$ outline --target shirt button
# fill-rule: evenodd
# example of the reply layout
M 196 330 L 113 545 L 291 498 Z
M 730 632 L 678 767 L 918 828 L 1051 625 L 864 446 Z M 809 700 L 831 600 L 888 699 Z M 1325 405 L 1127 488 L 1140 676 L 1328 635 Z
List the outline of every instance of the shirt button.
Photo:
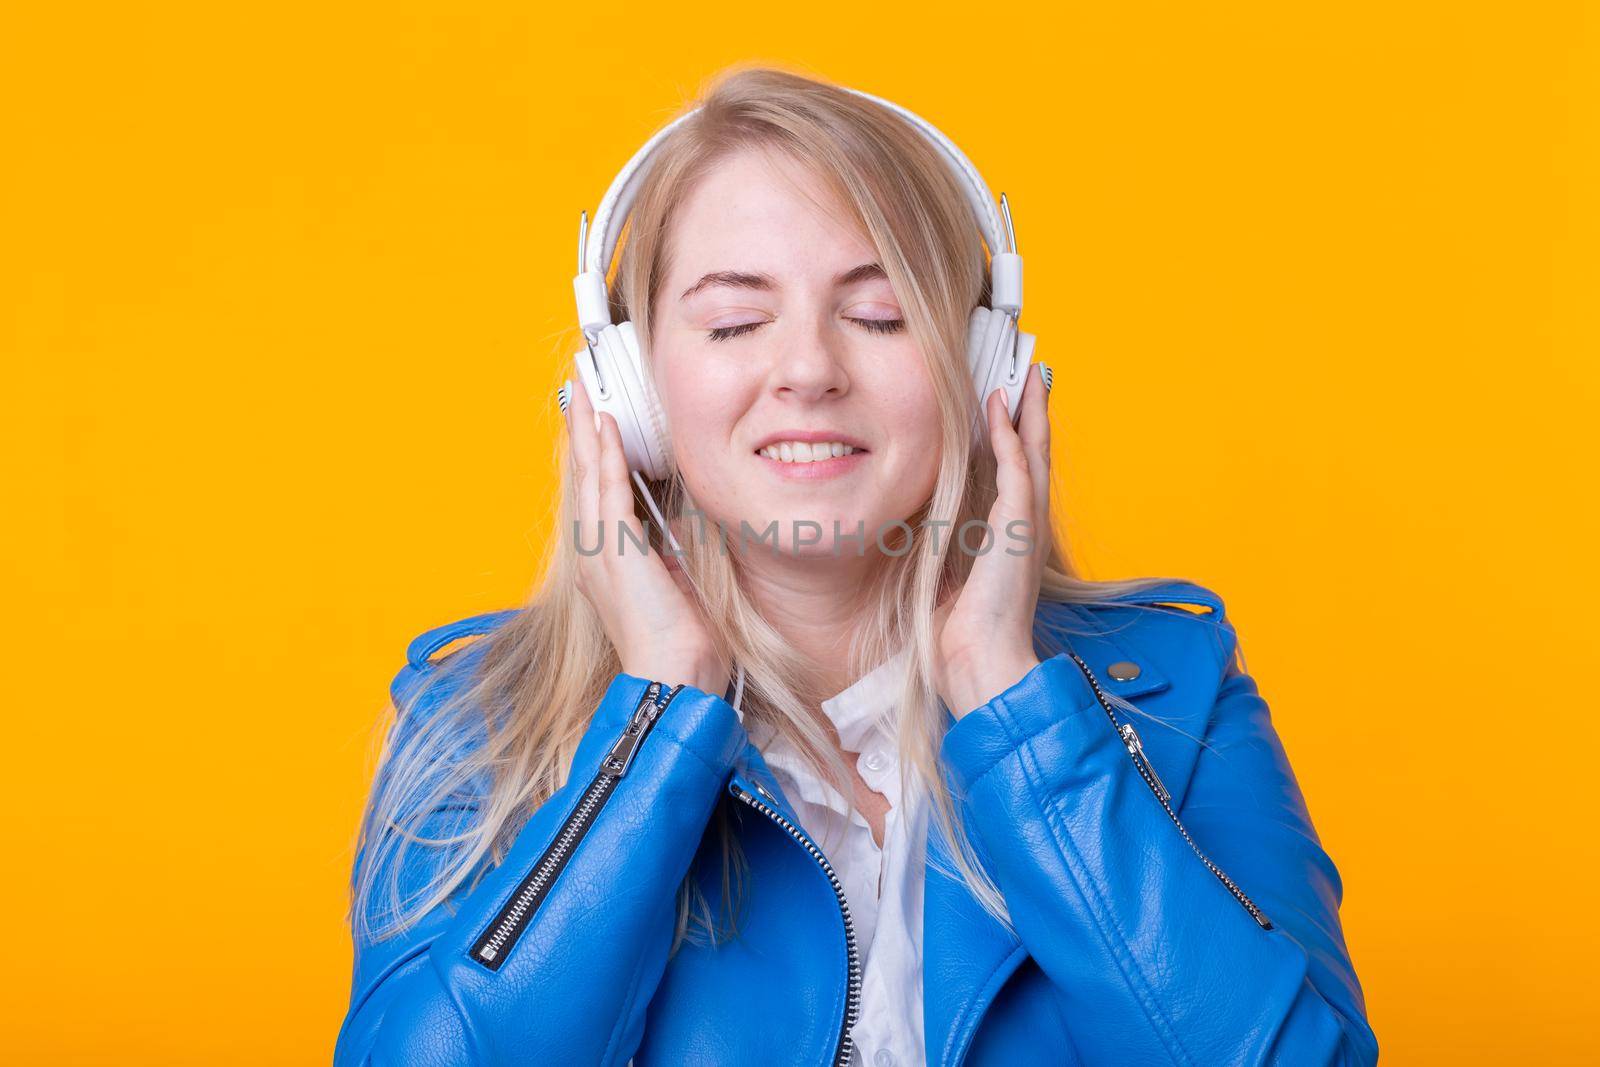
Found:
M 895 1062 L 895 1058 L 892 1052 L 886 1048 L 880 1048 L 876 1053 L 874 1057 L 874 1063 L 879 1067 L 892 1067 Z
M 867 755 L 863 761 L 865 768 L 875 772 L 883 770 L 889 763 L 888 757 L 880 750 L 874 750 Z M 881 1065 L 884 1061 L 879 1061 Z

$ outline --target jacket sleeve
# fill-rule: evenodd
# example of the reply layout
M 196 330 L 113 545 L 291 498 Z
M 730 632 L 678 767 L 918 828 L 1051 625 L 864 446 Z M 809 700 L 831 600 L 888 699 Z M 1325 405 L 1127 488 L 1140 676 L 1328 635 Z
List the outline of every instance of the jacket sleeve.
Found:
M 625 1064 L 641 1042 L 646 1009 L 665 967 L 674 926 L 676 896 L 745 734 L 731 705 L 693 686 L 653 687 L 650 680 L 619 672 L 610 683 L 580 742 L 567 781 L 522 827 L 502 864 L 398 935 L 369 944 L 357 935 L 351 1001 L 334 1049 L 336 1066 L 500 1063 Z M 453 803 L 432 813 L 427 832 L 459 830 L 466 815 Z M 610 759 L 626 729 L 640 740 L 620 777 Z M 660 713 L 642 733 L 630 725 L 653 694 Z M 401 885 L 418 880 L 416 871 L 401 870 Z
M 1206 737 L 1179 811 L 1168 813 L 1071 652 L 1047 658 L 1009 689 L 954 723 L 942 745 L 970 831 L 1009 907 L 1018 935 L 1052 984 L 1080 1052 L 1089 1063 L 1353 1065 L 1374 1065 L 1378 1049 L 1338 918 L 1343 885 L 1312 824 L 1301 792 L 1254 680 L 1235 663 L 1236 633 L 1222 620 L 1226 658 Z M 1265 917 L 1263 925 L 1221 878 L 1225 874 Z

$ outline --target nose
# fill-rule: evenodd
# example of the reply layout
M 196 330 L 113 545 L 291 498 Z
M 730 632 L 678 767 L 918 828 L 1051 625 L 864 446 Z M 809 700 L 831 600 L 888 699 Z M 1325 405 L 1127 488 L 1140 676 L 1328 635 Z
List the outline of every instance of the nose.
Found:
M 825 397 L 842 396 L 849 389 L 849 377 L 844 358 L 846 347 L 844 340 L 832 333 L 828 324 L 819 324 L 790 339 L 790 343 L 778 347 L 769 377 L 769 387 L 777 397 L 788 400 L 815 401 Z

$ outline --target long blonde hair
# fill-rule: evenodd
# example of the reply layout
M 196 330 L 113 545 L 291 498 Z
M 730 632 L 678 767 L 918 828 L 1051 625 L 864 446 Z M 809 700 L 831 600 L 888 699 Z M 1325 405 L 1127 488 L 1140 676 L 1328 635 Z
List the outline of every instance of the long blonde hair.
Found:
M 610 292 L 614 321 L 633 320 L 648 366 L 653 306 L 669 255 L 669 222 L 696 183 L 730 153 L 751 148 L 779 153 L 816 173 L 875 247 L 926 363 L 937 400 L 942 447 L 935 491 L 908 522 L 912 533 L 878 569 L 849 649 L 853 677 L 908 647 L 897 721 L 902 773 L 919 777 L 931 800 L 930 816 L 950 848 L 955 870 L 985 909 L 1009 927 L 1005 900 L 976 857 L 938 767 L 944 719 L 933 681 L 933 607 L 964 580 L 974 557 L 929 532 L 986 517 L 997 492 L 992 451 L 972 448 L 970 431 L 979 401 L 966 361 L 967 323 L 973 307 L 988 302 L 990 280 L 978 223 L 957 177 L 925 138 L 890 110 L 836 86 L 778 69 L 755 67 L 723 71 L 698 102 L 699 111 L 665 138 L 651 159 L 632 208 Z M 350 914 L 358 936 L 375 941 L 398 932 L 471 886 L 501 860 L 529 816 L 562 785 L 595 707 L 622 665 L 590 605 L 575 585 L 577 546 L 565 535 L 577 514 L 574 486 L 563 461 L 559 527 L 546 550 L 542 577 L 525 608 L 481 641 L 473 668 L 420 716 L 412 714 L 428 687 L 397 700 L 397 724 L 388 737 L 359 838 Z M 684 562 L 714 637 L 746 673 L 742 707 L 746 721 L 767 723 L 794 743 L 848 798 L 851 774 L 811 710 L 822 700 L 813 666 L 760 615 L 741 583 L 739 558 L 697 538 L 686 541 Z M 1050 531 L 1040 602 L 1096 603 L 1173 580 L 1165 577 L 1097 583 L 1076 577 L 1058 531 Z M 680 887 L 674 948 L 697 927 L 722 936 L 695 877 Z M 649 486 L 670 522 L 694 505 L 676 474 Z M 718 816 L 707 830 L 719 837 L 726 887 L 736 883 L 740 860 L 732 828 Z M 1062 650 L 1054 629 L 1035 627 L 1041 653 Z

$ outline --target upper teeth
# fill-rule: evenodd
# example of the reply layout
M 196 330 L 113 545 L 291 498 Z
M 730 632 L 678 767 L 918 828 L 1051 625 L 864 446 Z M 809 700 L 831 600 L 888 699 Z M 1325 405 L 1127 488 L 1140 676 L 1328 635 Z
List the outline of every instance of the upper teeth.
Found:
M 763 447 L 760 451 L 763 455 L 781 462 L 811 462 L 851 454 L 857 449 L 838 441 L 828 442 L 812 442 L 784 441 Z

